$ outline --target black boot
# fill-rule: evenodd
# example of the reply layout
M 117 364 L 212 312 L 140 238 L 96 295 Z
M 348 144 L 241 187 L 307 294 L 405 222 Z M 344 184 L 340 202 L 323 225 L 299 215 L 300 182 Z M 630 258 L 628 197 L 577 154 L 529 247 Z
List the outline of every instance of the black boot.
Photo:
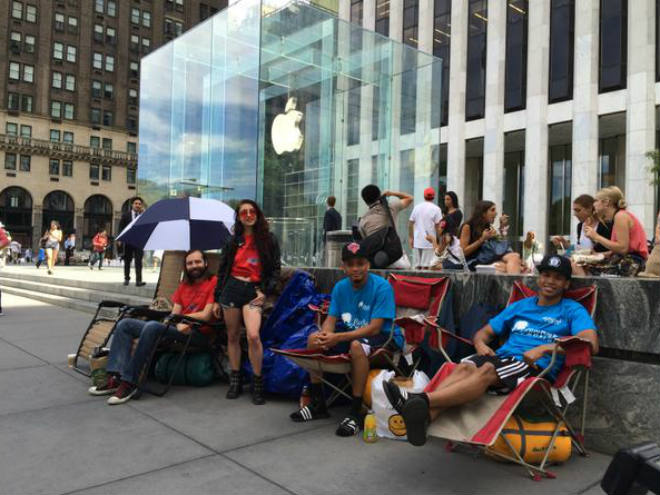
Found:
M 265 400 L 263 395 L 264 393 L 263 377 L 261 376 L 253 375 L 252 386 L 252 402 L 256 405 L 261 405 L 265 404 Z
M 241 375 L 240 371 L 232 371 L 230 376 L 229 387 L 226 396 L 227 399 L 235 399 L 239 397 L 242 393 L 242 386 Z

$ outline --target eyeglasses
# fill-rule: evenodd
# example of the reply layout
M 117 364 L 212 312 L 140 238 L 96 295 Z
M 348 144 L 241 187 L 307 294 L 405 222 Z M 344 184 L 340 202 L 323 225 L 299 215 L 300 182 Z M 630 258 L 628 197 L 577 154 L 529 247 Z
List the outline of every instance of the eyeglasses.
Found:
M 241 210 L 238 215 L 242 218 L 253 217 L 257 215 L 257 214 L 256 210 L 252 208 L 248 208 L 248 209 Z

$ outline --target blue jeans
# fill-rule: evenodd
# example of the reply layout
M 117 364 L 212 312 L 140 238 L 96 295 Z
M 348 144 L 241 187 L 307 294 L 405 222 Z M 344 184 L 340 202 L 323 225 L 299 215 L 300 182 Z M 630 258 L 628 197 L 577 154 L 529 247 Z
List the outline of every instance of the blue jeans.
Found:
M 101 252 L 92 252 L 91 257 L 90 255 L 89 265 L 92 266 L 98 261 L 99 265 L 99 269 L 100 267 L 101 269 L 104 258 L 105 252 L 103 251 Z
M 126 318 L 119 321 L 113 334 L 108 361 L 107 371 L 120 374 L 121 379 L 132 384 L 137 384 L 143 367 L 157 344 L 159 336 L 183 343 L 189 336 L 178 331 L 175 326 L 168 326 L 156 321 L 148 321 Z M 207 344 L 207 337 L 195 331 L 191 340 L 191 345 L 200 346 Z M 134 338 L 139 338 L 134 354 L 130 356 Z

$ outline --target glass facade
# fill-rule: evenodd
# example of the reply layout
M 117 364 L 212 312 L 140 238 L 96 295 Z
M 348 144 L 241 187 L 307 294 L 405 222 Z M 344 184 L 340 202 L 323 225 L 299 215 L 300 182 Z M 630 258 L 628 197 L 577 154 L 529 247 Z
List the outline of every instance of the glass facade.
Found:
M 569 235 L 571 228 L 571 219 L 572 211 L 571 198 L 572 176 L 572 146 L 569 144 L 550 146 L 550 161 L 549 172 L 550 176 L 549 213 L 549 235 Z
M 550 52 L 549 85 L 548 94 L 550 103 L 571 99 L 573 92 L 573 65 L 574 25 L 574 0 L 552 0 L 551 5 L 550 36 Z
M 325 200 L 332 193 L 347 224 L 367 209 L 358 195 L 363 186 L 375 182 L 382 188 L 418 193 L 438 180 L 430 166 L 431 144 L 393 139 L 392 133 L 404 119 L 400 105 L 394 105 L 404 84 L 415 87 L 415 96 L 432 87 L 442 61 L 306 4 L 250 0 L 241 0 L 144 58 L 142 64 L 141 85 L 138 190 L 148 203 L 167 197 L 195 196 L 217 198 L 233 206 L 242 198 L 253 198 L 260 202 L 282 244 L 283 262 L 292 265 L 314 264 L 320 251 Z M 431 129 L 431 105 L 419 105 L 415 98 L 409 104 L 416 112 L 406 125 L 424 133 Z
M 627 0 L 600 0 L 600 44 L 599 87 L 600 92 L 626 88 L 627 62 Z
M 390 7 L 390 0 L 376 0 L 375 9 L 375 32 L 384 36 L 389 36 L 389 29 Z
M 433 87 L 433 99 L 439 98 L 442 103 L 435 108 L 441 109 L 441 114 L 432 116 L 432 121 L 434 126 L 441 125 L 443 126 L 448 124 L 449 75 L 450 61 L 451 31 L 451 0 L 435 0 L 434 7 L 433 55 L 442 59 L 442 73 L 440 77 L 434 77 L 434 82 L 442 80 L 441 88 Z
M 466 89 L 466 120 L 472 120 L 484 117 L 485 105 L 486 71 L 487 29 L 487 0 L 469 0 L 468 25 L 467 58 Z
M 507 11 L 506 46 L 505 77 L 505 96 L 504 101 L 505 111 L 512 111 L 524 109 L 526 104 L 527 51 L 528 5 L 528 0 L 517 0 L 508 2 Z

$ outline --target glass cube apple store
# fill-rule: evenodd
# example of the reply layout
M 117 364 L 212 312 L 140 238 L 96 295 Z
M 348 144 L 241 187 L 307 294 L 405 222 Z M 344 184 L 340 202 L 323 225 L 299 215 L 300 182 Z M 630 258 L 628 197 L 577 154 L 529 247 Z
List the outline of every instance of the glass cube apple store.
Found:
M 283 260 L 287 265 L 310 266 L 318 263 L 321 250 L 326 197 L 334 195 L 346 229 L 366 210 L 359 193 L 366 184 L 376 183 L 380 188 L 410 192 L 420 199 L 424 188 L 441 186 L 444 174 L 438 153 L 440 110 L 441 60 L 378 34 L 339 20 L 331 13 L 302 2 L 240 0 L 143 59 L 141 69 L 138 190 L 148 203 L 167 197 L 195 196 L 219 199 L 233 206 L 244 197 L 259 201 L 282 245 Z M 398 218 L 402 239 L 407 235 L 407 214 Z

